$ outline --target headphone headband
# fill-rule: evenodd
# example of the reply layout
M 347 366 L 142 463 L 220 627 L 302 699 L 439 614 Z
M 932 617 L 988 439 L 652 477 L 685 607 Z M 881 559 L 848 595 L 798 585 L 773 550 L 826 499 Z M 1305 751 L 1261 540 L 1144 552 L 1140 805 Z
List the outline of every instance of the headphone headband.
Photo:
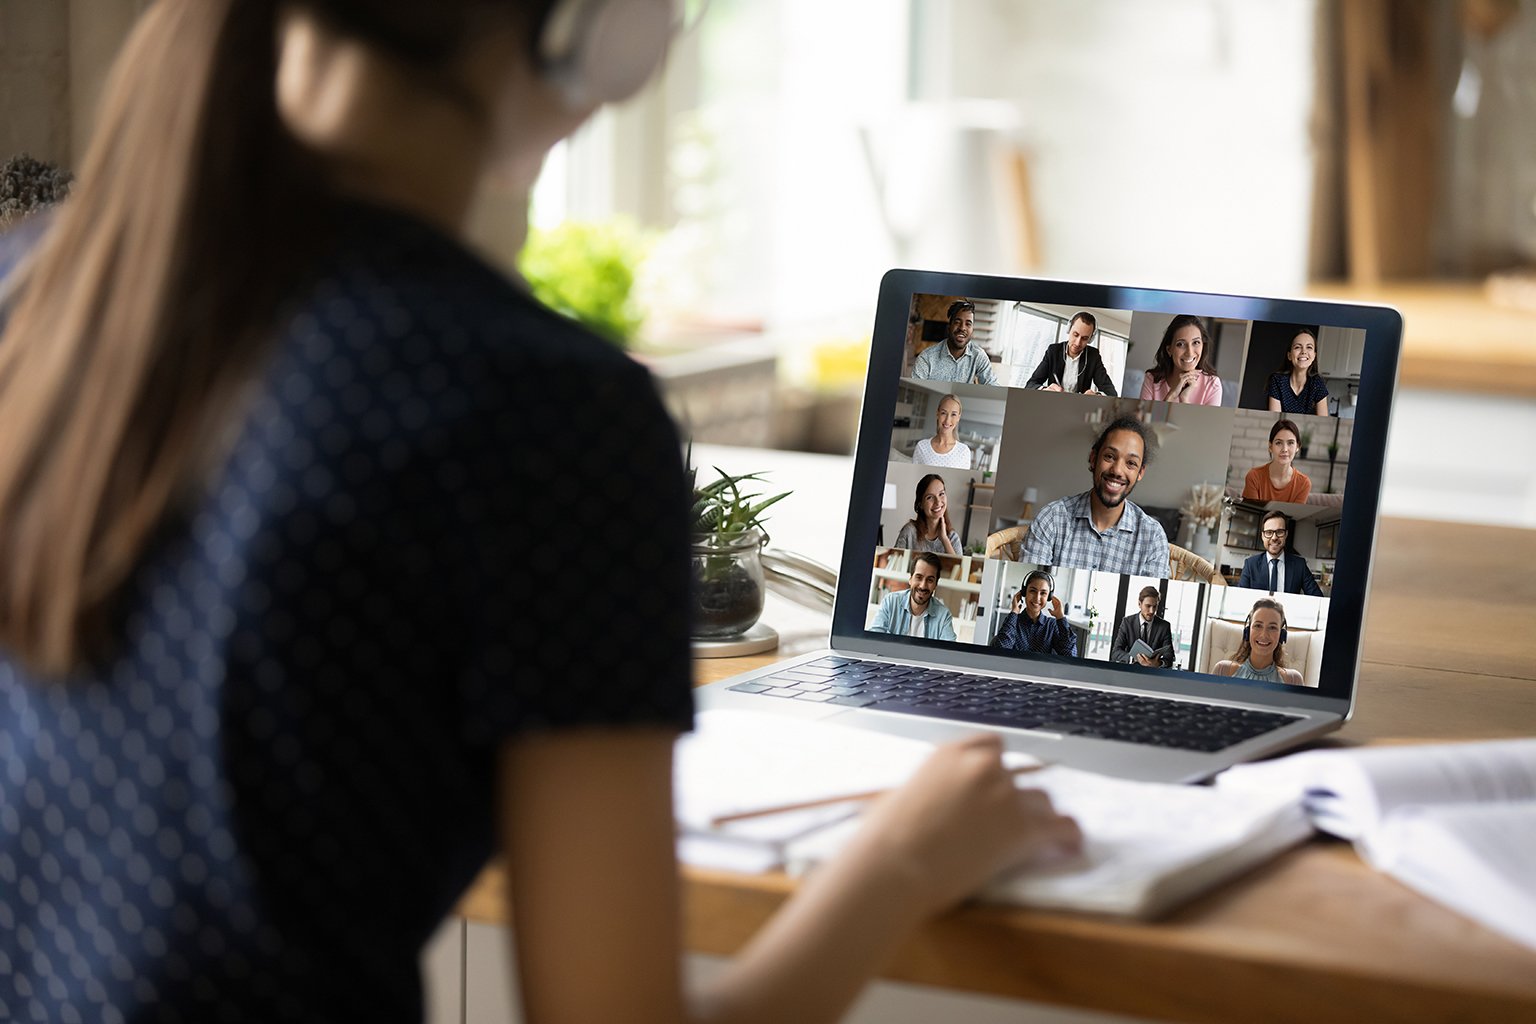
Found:
M 1053 596 L 1055 587 L 1054 577 L 1050 572 L 1040 568 L 1036 568 L 1027 574 L 1023 583 L 1020 589 L 1026 589 L 1031 581 L 1036 578 L 1042 578 L 1047 581 L 1049 588 L 1049 592 L 1048 596 Z
M 637 92 L 664 62 L 669 42 L 678 26 L 673 0 L 557 0 L 540 30 L 537 52 L 545 78 L 560 89 L 568 106 L 579 110 L 625 99 Z
M 1251 609 L 1245 621 L 1242 633 L 1242 640 L 1245 644 L 1250 643 L 1250 631 L 1251 623 L 1254 613 L 1258 609 Z M 1285 624 L 1284 614 L 1282 610 L 1282 622 L 1279 639 L 1279 645 L 1282 646 L 1287 642 L 1288 634 L 1288 630 Z

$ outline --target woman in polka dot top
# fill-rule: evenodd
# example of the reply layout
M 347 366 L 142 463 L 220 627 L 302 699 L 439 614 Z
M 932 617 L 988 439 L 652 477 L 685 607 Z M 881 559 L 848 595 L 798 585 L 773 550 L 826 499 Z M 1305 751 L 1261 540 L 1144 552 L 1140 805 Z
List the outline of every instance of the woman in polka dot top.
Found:
M 944 747 L 905 789 L 870 809 L 868 826 L 842 859 L 817 873 L 709 993 L 682 992 L 670 774 L 673 738 L 691 725 L 684 492 L 676 437 L 646 373 L 613 348 L 540 306 L 460 241 L 478 173 L 493 162 L 503 185 L 526 193 L 545 152 L 596 106 L 637 86 L 659 59 L 671 5 L 655 0 L 606 0 L 574 13 L 549 1 L 163 0 L 149 6 L 114 69 L 78 189 L 52 221 L 0 238 L 0 907 L 0 1019 L 67 1021 L 407 1021 L 422 1017 L 417 957 L 427 937 L 492 855 L 506 859 L 529 1020 L 831 1020 L 913 924 L 963 897 L 1000 869 L 1079 840 L 1041 794 L 1015 791 L 989 738 Z M 590 586 L 616 574 L 637 583 L 620 612 L 592 615 Z M 594 542 L 619 521 L 640 525 L 621 546 Z

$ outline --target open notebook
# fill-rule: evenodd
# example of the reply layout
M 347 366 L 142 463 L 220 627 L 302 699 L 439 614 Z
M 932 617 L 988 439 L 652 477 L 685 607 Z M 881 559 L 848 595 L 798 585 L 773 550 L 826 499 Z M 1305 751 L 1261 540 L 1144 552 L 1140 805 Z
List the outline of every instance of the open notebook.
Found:
M 1019 785 L 1047 790 L 1058 809 L 1077 818 L 1086 836 L 1086 848 L 1078 860 L 997 879 L 981 896 L 990 901 L 1145 918 L 1156 917 L 1306 838 L 1312 832 L 1296 794 L 1233 792 L 1212 788 L 1136 782 L 1055 766 L 1019 777 Z M 859 825 L 860 803 L 835 804 L 713 826 L 712 820 L 729 814 L 898 785 L 933 751 L 931 743 L 830 724 L 738 711 L 705 711 L 698 716 L 697 730 L 678 743 L 675 769 L 680 858 L 686 863 L 746 872 L 783 868 L 802 873 L 835 854 Z M 1028 759 L 1010 754 L 1015 765 Z

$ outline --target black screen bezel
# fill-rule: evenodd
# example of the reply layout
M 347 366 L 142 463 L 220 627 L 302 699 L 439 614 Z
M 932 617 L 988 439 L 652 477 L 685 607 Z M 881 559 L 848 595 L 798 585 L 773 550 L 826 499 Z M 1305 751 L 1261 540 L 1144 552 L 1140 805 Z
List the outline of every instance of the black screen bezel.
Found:
M 1354 691 L 1380 504 L 1386 442 L 1401 353 L 1402 317 L 1391 307 L 1306 299 L 1270 298 L 1023 278 L 898 269 L 883 276 L 877 305 L 854 468 L 848 518 L 832 632 L 833 647 L 869 654 L 931 659 L 937 650 L 945 663 L 982 670 L 1020 672 L 1067 681 L 1122 683 L 1140 690 L 1304 706 L 1347 713 Z M 1192 312 L 1206 317 L 1321 324 L 1366 331 L 1353 433 L 1348 488 L 1342 508 L 1325 647 L 1318 686 L 1302 691 L 1284 685 L 1223 680 L 1195 673 L 994 652 L 976 645 L 868 633 L 864 629 L 872 553 L 876 550 L 893 415 L 913 295 L 918 293 L 1160 313 Z

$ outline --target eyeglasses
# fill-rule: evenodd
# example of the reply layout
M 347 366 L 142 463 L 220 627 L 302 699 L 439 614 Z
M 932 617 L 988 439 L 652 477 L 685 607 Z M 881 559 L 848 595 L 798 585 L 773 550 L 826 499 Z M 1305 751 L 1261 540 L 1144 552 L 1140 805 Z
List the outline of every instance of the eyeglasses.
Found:
M 1278 538 L 1282 538 L 1286 536 L 1288 531 L 1284 529 L 1267 529 L 1261 531 L 1263 537 L 1267 539 Z

